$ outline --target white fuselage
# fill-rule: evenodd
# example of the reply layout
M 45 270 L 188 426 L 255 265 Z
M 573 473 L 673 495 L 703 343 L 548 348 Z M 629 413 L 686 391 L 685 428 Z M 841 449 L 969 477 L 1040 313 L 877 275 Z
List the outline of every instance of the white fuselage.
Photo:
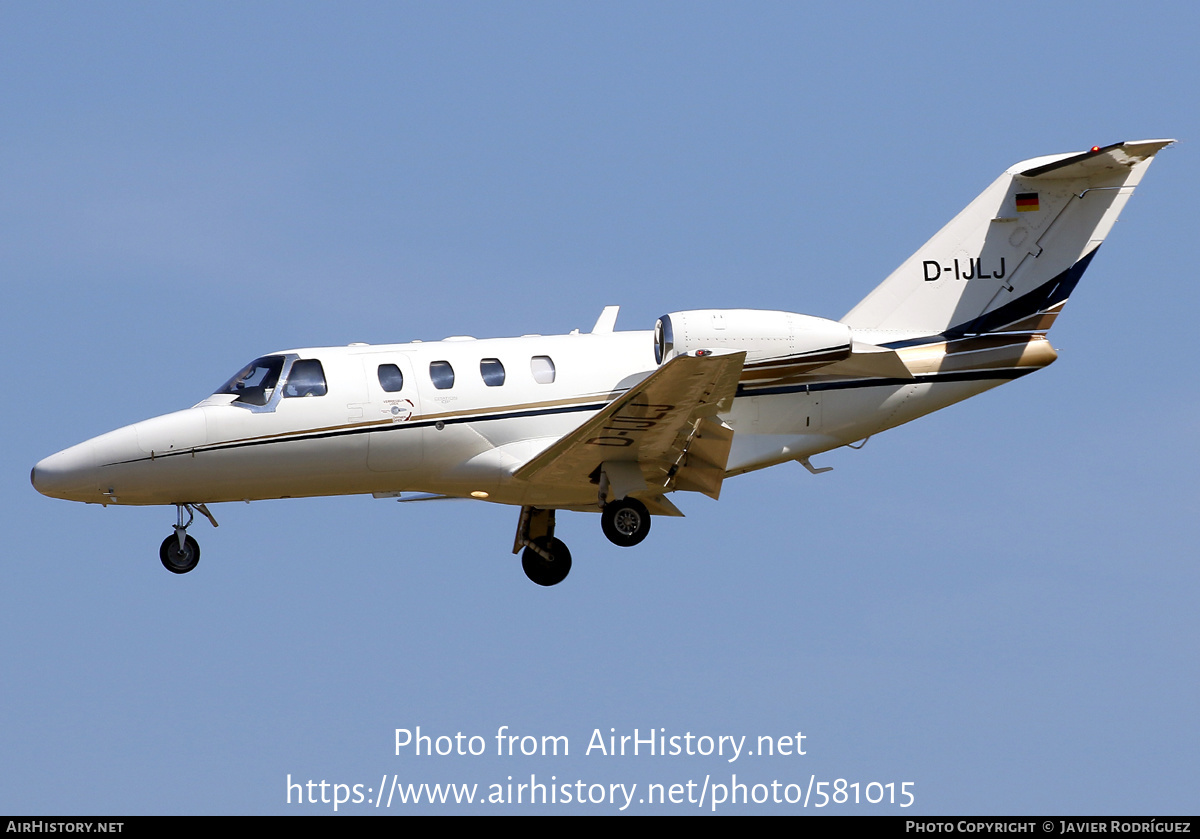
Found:
M 233 393 L 218 393 L 191 408 L 118 429 L 48 457 L 35 466 L 33 480 L 40 492 L 60 498 L 103 504 L 178 504 L 342 494 L 420 492 L 479 498 L 506 504 L 598 509 L 594 489 L 515 480 L 515 470 L 657 369 L 651 332 L 635 331 L 476 340 L 464 337 L 437 342 L 287 350 L 273 355 L 320 362 L 328 388 L 323 394 L 292 397 L 276 393 L 268 406 L 239 405 Z M 1033 358 L 1027 346 L 1003 348 L 1004 367 L 1024 369 L 992 377 L 919 376 L 911 381 L 835 382 L 787 387 L 757 384 L 743 388 L 722 420 L 735 431 L 726 474 L 738 474 L 835 448 L 957 402 L 1053 360 L 1049 344 L 1039 336 Z M 936 373 L 946 358 L 943 346 L 901 350 L 910 366 Z M 403 385 L 385 391 L 380 367 L 399 370 Z M 446 387 L 444 363 L 453 371 L 453 384 Z M 434 386 L 434 366 L 444 387 Z

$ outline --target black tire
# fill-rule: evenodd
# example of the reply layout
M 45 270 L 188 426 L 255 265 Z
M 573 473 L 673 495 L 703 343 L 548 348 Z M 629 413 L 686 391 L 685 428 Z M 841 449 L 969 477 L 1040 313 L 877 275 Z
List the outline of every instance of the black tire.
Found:
M 199 561 L 200 551 L 197 541 L 189 535 L 185 536 L 183 551 L 180 550 L 177 536 L 173 534 L 165 539 L 160 548 L 160 560 L 165 568 L 175 574 L 186 574 L 195 568 Z
M 607 504 L 602 511 L 602 529 L 605 535 L 613 544 L 623 547 L 631 547 L 643 541 L 649 533 L 651 525 L 651 517 L 645 505 L 633 498 L 625 498 Z
M 556 585 L 564 580 L 570 571 L 572 562 L 570 553 L 566 545 L 559 539 L 542 537 L 534 542 L 552 555 L 553 561 L 548 561 L 531 548 L 526 547 L 522 555 L 522 567 L 527 577 L 536 584 L 547 587 Z

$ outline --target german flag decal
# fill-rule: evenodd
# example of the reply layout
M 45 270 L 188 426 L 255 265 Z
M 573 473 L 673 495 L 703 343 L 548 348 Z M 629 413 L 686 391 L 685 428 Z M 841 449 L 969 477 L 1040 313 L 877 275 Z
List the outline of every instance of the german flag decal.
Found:
M 1039 202 L 1038 193 L 1034 192 L 1032 193 L 1019 193 L 1015 194 L 1016 208 L 1018 212 L 1039 211 Z

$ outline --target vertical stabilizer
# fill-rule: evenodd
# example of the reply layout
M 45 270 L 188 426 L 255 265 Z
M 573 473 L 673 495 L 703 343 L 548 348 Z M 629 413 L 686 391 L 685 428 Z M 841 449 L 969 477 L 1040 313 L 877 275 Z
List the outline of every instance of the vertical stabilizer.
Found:
M 1044 332 L 1048 330 L 1157 152 L 1174 141 L 1150 140 L 1119 143 L 1081 153 L 1049 156 L 1021 162 L 1010 168 L 842 319 L 858 333 L 876 332 L 876 343 L 934 336 L 956 337 L 995 332 Z

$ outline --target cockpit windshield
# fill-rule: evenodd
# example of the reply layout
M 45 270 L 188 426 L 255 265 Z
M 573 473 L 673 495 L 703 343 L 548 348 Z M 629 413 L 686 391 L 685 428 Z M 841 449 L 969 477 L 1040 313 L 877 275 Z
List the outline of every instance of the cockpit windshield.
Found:
M 238 397 L 233 401 L 255 406 L 265 406 L 270 400 L 279 380 L 285 361 L 285 356 L 275 355 L 258 358 L 240 371 L 214 393 L 219 394 L 230 394 Z

